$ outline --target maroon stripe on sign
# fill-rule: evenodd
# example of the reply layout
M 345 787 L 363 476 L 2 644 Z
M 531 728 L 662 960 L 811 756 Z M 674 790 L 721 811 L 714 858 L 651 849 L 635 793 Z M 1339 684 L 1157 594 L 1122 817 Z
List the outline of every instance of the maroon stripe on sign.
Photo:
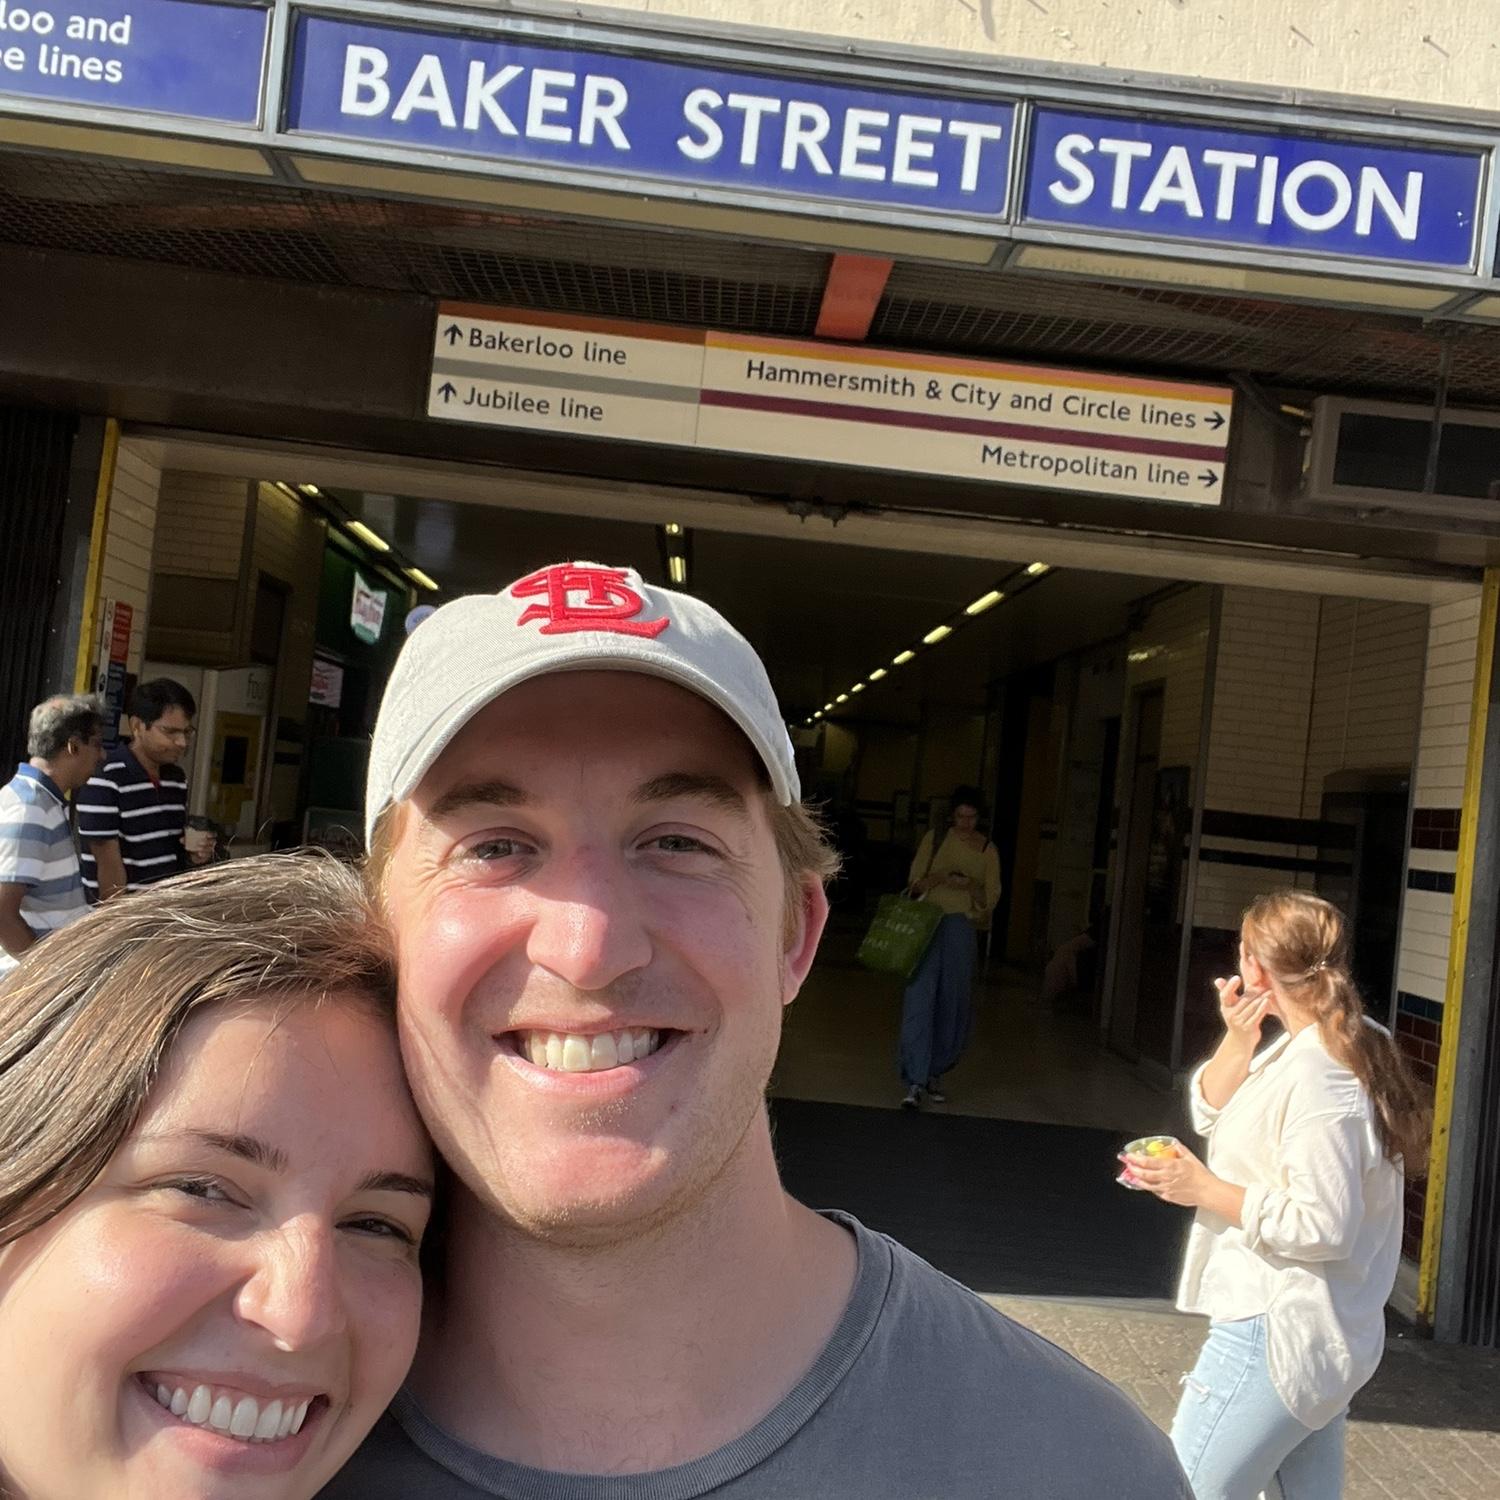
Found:
M 1218 462 L 1224 462 L 1224 450 L 1197 444 L 1015 424 L 807 400 L 703 389 L 700 393 L 701 405 L 753 410 L 986 436 L 1015 438 L 1136 454 Z

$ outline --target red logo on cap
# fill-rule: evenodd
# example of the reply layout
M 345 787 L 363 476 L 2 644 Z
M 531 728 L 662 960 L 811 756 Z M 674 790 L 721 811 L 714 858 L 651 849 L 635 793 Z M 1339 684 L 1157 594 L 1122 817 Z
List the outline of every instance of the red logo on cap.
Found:
M 542 619 L 541 634 L 571 633 L 588 630 L 600 630 L 651 638 L 658 636 L 670 623 L 668 616 L 648 622 L 635 619 L 646 608 L 642 596 L 628 585 L 626 570 L 575 564 L 549 566 L 516 583 L 511 591 L 516 598 L 545 598 L 547 602 L 530 605 L 518 616 L 518 626 Z

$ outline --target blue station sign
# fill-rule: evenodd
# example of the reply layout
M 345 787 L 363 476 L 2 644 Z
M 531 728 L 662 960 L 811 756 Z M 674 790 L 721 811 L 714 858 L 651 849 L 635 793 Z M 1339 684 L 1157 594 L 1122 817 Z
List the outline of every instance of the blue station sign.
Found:
M 287 131 L 448 154 L 780 197 L 1003 220 L 1008 211 L 1014 103 L 848 86 L 798 77 L 755 74 L 626 54 L 572 50 L 508 38 L 371 24 L 304 13 L 296 21 L 286 107 Z
M 1163 118 L 1082 113 L 1039 106 L 1032 115 L 1022 222 L 1198 244 L 1215 244 L 1463 271 L 1473 264 L 1484 157 L 1479 150 L 1417 148 L 1378 141 L 1256 131 Z
M 70 3 L 0 1 L 0 95 L 254 127 L 260 122 L 269 16 L 268 6 L 215 0 L 74 0 Z

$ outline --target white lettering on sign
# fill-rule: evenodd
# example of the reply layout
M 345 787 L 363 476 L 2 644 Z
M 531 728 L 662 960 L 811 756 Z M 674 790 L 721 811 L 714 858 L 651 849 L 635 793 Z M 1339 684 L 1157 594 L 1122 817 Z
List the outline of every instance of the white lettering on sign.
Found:
M 624 84 L 613 76 L 505 65 L 489 73 L 483 60 L 470 60 L 461 85 L 451 86 L 440 55 L 424 52 L 404 80 L 391 80 L 391 60 L 383 48 L 349 43 L 345 49 L 339 112 L 354 117 L 374 118 L 387 117 L 404 124 L 416 113 L 432 114 L 443 128 L 457 130 L 461 120 L 454 98 L 462 98 L 462 129 L 477 130 L 486 122 L 501 135 L 591 146 L 604 137 L 616 151 L 628 151 L 631 144 L 621 122 L 629 98 Z M 516 85 L 509 112 L 499 96 L 512 85 Z
M 957 191 L 973 195 L 1003 162 L 1007 144 L 1002 124 L 854 106 L 835 110 L 813 100 L 718 90 L 706 85 L 689 89 L 680 103 L 683 130 L 672 143 L 684 159 L 709 163 L 727 152 L 742 167 L 794 176 L 809 171 L 822 178 L 930 189 L 943 186 L 934 162 L 943 136 L 955 145 Z M 428 117 L 444 130 L 472 132 L 489 129 L 504 137 L 589 147 L 606 144 L 620 154 L 632 149 L 626 122 L 631 101 L 626 83 L 613 75 L 469 60 L 462 70 L 437 52 L 423 52 L 414 63 L 397 63 L 377 45 L 345 43 L 339 99 L 341 115 L 403 123 Z
M 1319 159 L 1304 161 L 1284 172 L 1277 155 L 1215 149 L 1202 149 L 1196 156 L 1184 145 L 1167 146 L 1154 161 L 1157 146 L 1148 141 L 1120 139 L 1071 132 L 1058 139 L 1053 155 L 1058 174 L 1046 187 L 1052 200 L 1071 207 L 1090 201 L 1106 182 L 1110 208 L 1150 216 L 1167 205 L 1178 206 L 1188 218 L 1230 222 L 1253 201 L 1255 223 L 1268 227 L 1280 215 L 1297 228 L 1312 233 L 1324 233 L 1353 221 L 1354 234 L 1369 238 L 1379 219 L 1407 243 L 1417 240 L 1423 185 L 1422 171 L 1407 171 L 1398 186 L 1378 166 L 1362 165 L 1355 178 L 1336 162 Z
M 117 85 L 124 81 L 126 61 L 120 57 L 78 53 L 63 42 L 79 42 L 95 48 L 127 49 L 132 43 L 133 19 L 129 14 L 113 18 L 79 12 L 62 12 L 0 0 L 0 70 L 19 75 L 33 70 L 40 77 L 66 79 Z M 39 40 L 34 52 L 8 39 L 17 37 Z M 39 39 L 61 37 L 64 41 Z

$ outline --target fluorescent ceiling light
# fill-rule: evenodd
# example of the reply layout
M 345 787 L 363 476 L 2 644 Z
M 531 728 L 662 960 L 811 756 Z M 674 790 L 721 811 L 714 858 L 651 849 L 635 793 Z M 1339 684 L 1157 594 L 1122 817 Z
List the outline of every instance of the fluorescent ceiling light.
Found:
M 679 585 L 685 584 L 687 577 L 687 568 L 686 559 L 680 555 L 674 554 L 668 558 L 669 575 L 672 582 Z
M 923 644 L 932 645 L 937 644 L 951 634 L 954 627 L 944 624 L 936 627 L 923 636 Z
M 850 690 L 851 694 L 860 692 L 865 690 L 866 685 L 864 682 L 860 682 L 853 685 Z
M 407 569 L 408 576 L 422 587 L 434 591 L 438 590 L 439 586 L 429 575 L 419 568 L 412 566 Z
M 822 713 L 828 713 L 833 709 L 834 705 L 832 701 L 831 701 L 823 706 Z
M 391 551 L 390 544 L 362 522 L 357 520 L 353 520 L 347 523 L 349 531 L 376 551 L 383 553 Z
M 666 524 L 664 528 L 665 532 L 668 536 L 679 536 L 683 534 L 683 527 L 678 523 L 672 522 Z
M 299 487 L 303 494 L 310 495 L 314 497 L 320 497 L 322 493 L 316 485 L 312 484 L 302 484 Z
M 881 667 L 873 671 L 869 676 L 868 682 L 874 683 L 884 678 L 887 674 L 887 668 Z
M 1000 602 L 1005 597 L 1003 592 L 998 590 L 992 590 L 966 606 L 965 615 L 975 616 L 984 612 Z
M 893 659 L 892 665 L 897 666 L 903 665 L 914 657 L 915 652 L 909 649 L 901 652 Z
M 835 703 L 844 703 L 849 701 L 849 694 L 846 692 L 836 696 Z
M 1382 283 L 1353 280 L 1346 276 L 1313 274 L 1230 265 L 1213 261 L 1183 261 L 1061 246 L 1027 245 L 1010 261 L 1008 269 L 1085 277 L 1114 283 L 1164 285 L 1188 291 L 1206 290 L 1290 298 L 1296 300 L 1421 311 L 1433 311 L 1454 299 L 1455 287 L 1400 282 Z
M 810 722 L 820 720 L 823 716 L 823 710 L 818 710 L 812 716 Z

